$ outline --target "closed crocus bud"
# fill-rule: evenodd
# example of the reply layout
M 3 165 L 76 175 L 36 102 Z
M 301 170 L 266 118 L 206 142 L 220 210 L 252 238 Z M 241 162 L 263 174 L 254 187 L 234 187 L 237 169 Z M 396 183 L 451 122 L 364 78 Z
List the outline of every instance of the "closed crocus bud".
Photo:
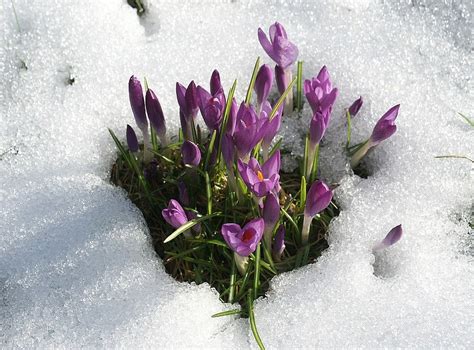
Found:
M 179 181 L 178 186 L 179 197 L 181 204 L 182 202 L 184 206 L 189 206 L 190 204 L 190 200 L 188 191 L 186 186 L 184 182 L 183 181 Z
M 210 91 L 213 96 L 220 92 L 223 93 L 224 91 L 222 86 L 219 72 L 216 70 L 214 70 L 211 76 L 210 83 Z
M 182 150 L 183 163 L 186 165 L 194 166 L 198 166 L 201 160 L 201 152 L 198 146 L 192 142 L 187 140 L 183 142 L 181 152 Z
M 197 90 L 200 111 L 203 118 L 207 126 L 211 132 L 215 130 L 219 130 L 224 114 L 226 104 L 224 95 L 222 92 L 218 92 L 216 95 L 212 95 L 202 87 L 198 85 Z
M 304 218 L 302 232 L 302 243 L 305 244 L 308 242 L 309 233 L 312 220 L 316 215 L 328 207 L 332 199 L 333 194 L 330 188 L 323 181 L 318 181 L 313 183 L 310 189 L 307 194 L 304 212 Z
M 166 125 L 164 115 L 159 101 L 152 89 L 148 89 L 146 93 L 146 108 L 149 120 L 151 125 L 160 139 L 163 146 L 166 146 L 168 143 L 166 135 Z
M 180 107 L 180 119 L 184 137 L 188 140 L 192 139 L 192 129 L 193 121 L 196 117 L 199 110 L 198 104 L 197 89 L 194 81 L 191 81 L 186 89 L 182 84 L 176 82 L 176 91 L 178 103 Z
M 271 25 L 269 30 L 270 40 L 269 40 L 264 32 L 260 27 L 258 30 L 258 38 L 261 45 L 265 51 L 275 63 L 285 69 L 293 64 L 296 60 L 298 56 L 298 47 L 288 40 L 287 34 L 283 26 L 276 21 L 275 24 Z
M 278 199 L 276 195 L 271 193 L 266 196 L 263 209 L 263 217 L 265 226 L 264 229 L 264 242 L 269 252 L 271 249 L 272 233 L 278 221 L 280 214 L 280 205 Z
M 130 103 L 135 119 L 137 125 L 142 132 L 146 131 L 148 127 L 148 123 L 145 112 L 145 107 L 142 86 L 140 82 L 136 77 L 132 75 L 129 80 L 129 86 L 128 84 L 129 91 L 129 95 Z
M 129 148 L 130 152 L 134 153 L 138 152 L 139 148 L 139 146 L 136 134 L 133 128 L 129 125 L 127 125 L 126 136 L 128 148 Z
M 185 211 L 178 201 L 172 199 L 169 203 L 168 207 L 162 210 L 162 215 L 165 221 L 173 227 L 177 229 L 183 225 L 188 222 L 188 219 Z
M 242 229 L 238 224 L 232 223 L 227 223 L 222 226 L 221 233 L 228 246 L 234 251 L 234 259 L 239 272 L 243 275 L 246 271 L 248 263 L 248 256 L 256 250 L 258 244 L 262 239 L 264 227 L 264 221 L 261 217 L 248 222 Z
M 351 158 L 351 167 L 355 168 L 370 149 L 376 146 L 381 142 L 393 135 L 396 131 L 397 127 L 396 128 L 395 121 L 397 117 L 400 105 L 395 105 L 386 112 L 378 121 L 375 126 L 373 130 L 370 138 L 364 143 L 360 147 Z
M 246 106 L 244 102 L 242 102 L 236 116 L 236 127 L 233 136 L 234 144 L 240 159 L 247 161 L 253 148 L 262 140 L 266 132 L 265 126 L 266 120 L 264 119 L 258 118 L 253 106 Z
M 281 254 L 282 256 L 284 249 L 285 251 L 285 236 L 286 232 L 284 226 L 280 225 L 277 231 L 273 241 L 272 252 L 273 259 L 277 262 L 281 261 Z
M 309 143 L 308 148 L 308 158 L 306 172 L 306 178 L 309 179 L 313 167 L 313 163 L 315 162 L 316 151 L 319 146 L 319 144 L 323 137 L 327 129 L 329 124 L 330 116 L 329 110 L 323 111 L 319 110 L 314 112 L 313 116 L 310 122 Z
M 357 100 L 355 100 L 349 108 L 348 111 L 351 116 L 352 117 L 356 116 L 363 104 L 363 100 L 361 95 Z
M 264 64 L 260 68 L 257 74 L 255 82 L 254 89 L 257 95 L 257 108 L 258 112 L 263 102 L 267 100 L 269 94 L 273 84 L 273 72 L 269 65 Z
M 402 225 L 401 224 L 391 229 L 390 231 L 383 240 L 374 246 L 373 249 L 374 251 L 381 250 L 382 250 L 398 242 L 401 238 L 403 233 L 402 229 Z

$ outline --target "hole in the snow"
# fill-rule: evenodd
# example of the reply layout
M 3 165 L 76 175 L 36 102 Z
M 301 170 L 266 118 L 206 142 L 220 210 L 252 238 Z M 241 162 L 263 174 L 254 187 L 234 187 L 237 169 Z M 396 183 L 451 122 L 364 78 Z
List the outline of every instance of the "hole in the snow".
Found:
M 235 204 L 231 211 L 226 207 L 232 203 L 227 190 L 227 171 L 218 166 L 210 167 L 209 174 L 213 185 L 212 202 L 212 211 L 226 213 L 227 217 L 218 216 L 201 222 L 200 233 L 190 231 L 186 238 L 184 234 L 165 244 L 162 242 L 175 230 L 164 221 L 161 212 L 167 207 L 170 200 L 175 199 L 186 202 L 185 209 L 192 208 L 202 214 L 208 210 L 208 202 L 205 178 L 198 173 L 190 171 L 181 164 L 180 144 L 174 140 L 166 153 L 156 157 L 144 167 L 144 174 L 153 199 L 146 198 L 140 190 L 136 175 L 130 168 L 123 156 L 119 156 L 111 171 L 111 182 L 126 190 L 130 199 L 142 211 L 151 235 L 154 249 L 161 258 L 167 272 L 177 280 L 184 282 L 208 283 L 219 292 L 221 300 L 225 302 L 233 301 L 242 304 L 242 316 L 246 316 L 248 290 L 254 286 L 256 272 L 255 268 L 249 268 L 246 274 L 240 274 L 233 265 L 233 252 L 227 246 L 221 234 L 221 228 L 224 223 L 236 223 L 242 226 L 259 214 L 249 212 L 250 204 Z M 279 200 L 286 213 L 279 216 L 285 228 L 285 249 L 280 259 L 274 260 L 272 266 L 268 263 L 262 244 L 261 259 L 267 261 L 259 266 L 260 281 L 258 288 L 258 296 L 263 296 L 268 289 L 270 280 L 277 274 L 295 269 L 315 261 L 328 246 L 326 234 L 331 219 L 339 214 L 338 208 L 332 203 L 312 221 L 308 245 L 301 245 L 299 232 L 303 222 L 303 210 L 292 202 L 299 194 L 301 183 L 301 175 L 297 171 L 293 173 L 281 173 L 281 188 Z M 250 267 L 254 262 L 258 253 L 254 252 L 250 257 Z M 180 193 L 180 184 L 185 184 L 186 194 Z M 205 239 L 209 244 L 202 244 Z

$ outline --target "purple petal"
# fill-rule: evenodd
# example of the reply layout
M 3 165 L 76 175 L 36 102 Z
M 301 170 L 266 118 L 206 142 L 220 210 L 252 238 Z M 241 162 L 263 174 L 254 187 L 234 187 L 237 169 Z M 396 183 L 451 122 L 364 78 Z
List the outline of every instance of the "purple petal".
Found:
M 254 88 L 257 95 L 257 101 L 260 106 L 267 99 L 269 94 L 272 87 L 273 81 L 273 72 L 269 65 L 263 64 L 259 70 L 256 77 Z
M 130 151 L 134 153 L 137 152 L 138 152 L 139 148 L 137 137 L 135 132 L 133 128 L 129 125 L 127 125 L 126 134 L 127 144 Z
M 355 100 L 349 108 L 348 111 L 351 116 L 351 117 L 355 117 L 357 115 L 363 104 L 363 100 L 361 95 L 357 100 Z
M 198 166 L 201 160 L 201 152 L 198 146 L 192 142 L 187 140 L 183 142 L 181 152 L 182 150 L 183 163 L 187 165 L 196 166 Z
M 260 43 L 262 47 L 269 56 L 272 57 L 273 53 L 273 47 L 263 30 L 260 27 L 258 30 L 258 38 Z
M 150 123 L 158 135 L 166 135 L 166 128 L 164 115 L 159 101 L 154 92 L 149 88 L 146 93 L 146 108 L 148 116 Z
M 401 224 L 391 229 L 384 239 L 373 248 L 375 250 L 381 250 L 386 248 L 398 242 L 401 238 L 403 233 L 402 226 Z
M 280 170 L 281 160 L 280 150 L 279 149 L 274 152 L 274 153 L 262 166 L 262 171 L 265 178 L 269 178 L 273 175 L 275 174 L 279 174 Z
M 172 199 L 169 203 L 168 207 L 162 210 L 162 215 L 166 222 L 175 228 L 178 228 L 184 224 L 188 221 L 187 216 L 184 210 L 180 204 L 176 200 Z
M 263 217 L 265 225 L 265 227 L 273 229 L 272 228 L 274 227 L 278 220 L 280 215 L 280 205 L 277 197 L 272 193 L 270 193 L 266 198 L 264 204 L 263 213 Z
M 305 207 L 305 216 L 313 217 L 320 212 L 327 208 L 330 203 L 332 199 L 332 192 L 328 186 L 322 181 L 318 181 L 313 183 L 307 195 Z
M 210 83 L 210 91 L 213 96 L 220 92 L 223 92 L 223 88 L 222 86 L 219 72 L 216 70 L 214 70 L 211 76 Z
M 129 80 L 129 95 L 130 103 L 137 125 L 142 131 L 147 129 L 148 123 L 145 112 L 145 107 L 142 87 L 140 81 L 136 77 L 132 75 Z
M 280 225 L 276 233 L 273 243 L 272 250 L 273 254 L 279 258 L 283 252 L 285 248 L 285 240 L 284 240 L 286 232 L 284 226 Z

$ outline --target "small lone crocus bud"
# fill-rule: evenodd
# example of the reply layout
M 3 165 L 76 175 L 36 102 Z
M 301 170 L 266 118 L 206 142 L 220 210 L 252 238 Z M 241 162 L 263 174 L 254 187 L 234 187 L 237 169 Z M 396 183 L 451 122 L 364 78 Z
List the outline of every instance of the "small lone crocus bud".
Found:
M 261 217 L 248 222 L 242 229 L 238 224 L 232 223 L 227 223 L 222 226 L 221 233 L 228 246 L 234 251 L 234 259 L 239 272 L 243 275 L 247 269 L 248 261 L 248 256 L 256 250 L 257 246 L 262 239 L 264 227 L 264 221 Z
M 257 97 L 257 112 L 259 112 L 262 105 L 267 99 L 273 84 L 273 72 L 271 68 L 267 64 L 263 64 L 260 68 L 257 74 L 255 81 L 254 89 L 256 93 Z
M 146 108 L 149 120 L 151 125 L 160 139 L 163 146 L 167 146 L 168 142 L 166 134 L 166 125 L 164 115 L 159 101 L 152 89 L 148 89 L 146 93 L 146 98 L 145 96 L 146 104 Z
M 313 183 L 310 189 L 307 194 L 304 212 L 304 218 L 302 230 L 302 244 L 304 245 L 308 242 L 310 227 L 314 216 L 322 211 L 327 208 L 330 203 L 332 199 L 333 194 L 330 188 L 322 181 L 318 181 Z
M 142 132 L 148 128 L 148 123 L 145 112 L 145 107 L 142 86 L 140 82 L 136 77 L 132 75 L 129 80 L 129 86 L 128 84 L 129 92 L 129 97 L 130 103 L 135 119 L 137 125 Z
M 134 153 L 138 152 L 139 148 L 137 137 L 135 132 L 133 128 L 129 125 L 127 125 L 126 136 L 128 148 L 129 148 L 130 152 Z
M 181 150 L 182 151 L 183 163 L 186 165 L 194 166 L 198 166 L 201 160 L 201 152 L 198 146 L 192 142 L 187 140 L 183 142 Z
M 388 110 L 378 121 L 375 126 L 369 139 L 364 143 L 362 145 L 351 158 L 351 167 L 354 168 L 358 165 L 360 161 L 367 153 L 370 149 L 376 146 L 383 141 L 387 139 L 395 133 L 397 129 L 395 122 L 398 115 L 400 105 L 395 105 Z
M 162 210 L 162 215 L 165 221 L 173 227 L 177 229 L 183 225 L 188 222 L 188 219 L 185 211 L 178 201 L 172 199 L 169 203 L 168 207 Z
M 384 239 L 373 247 L 373 251 L 382 250 L 398 242 L 401 238 L 403 233 L 402 229 L 402 225 L 401 224 L 391 229 Z
M 351 117 L 355 117 L 361 108 L 363 104 L 363 100 L 361 95 L 357 100 L 355 100 L 349 108 L 348 111 Z
M 281 261 L 281 254 L 282 256 L 284 249 L 285 251 L 285 235 L 286 233 L 284 225 L 280 225 L 277 231 L 273 241 L 272 252 L 273 259 L 277 262 Z
M 266 196 L 263 209 L 263 217 L 265 226 L 264 227 L 264 243 L 269 252 L 271 249 L 272 234 L 275 227 L 278 221 L 280 214 L 280 205 L 278 199 L 276 195 L 272 193 Z

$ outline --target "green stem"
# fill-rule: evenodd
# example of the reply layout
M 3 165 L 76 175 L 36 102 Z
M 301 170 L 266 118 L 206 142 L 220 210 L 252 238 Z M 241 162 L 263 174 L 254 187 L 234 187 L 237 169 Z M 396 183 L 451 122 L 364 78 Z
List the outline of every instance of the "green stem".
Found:
M 298 61 L 297 66 L 297 92 L 297 110 L 300 112 L 302 108 L 302 77 L 303 61 Z

